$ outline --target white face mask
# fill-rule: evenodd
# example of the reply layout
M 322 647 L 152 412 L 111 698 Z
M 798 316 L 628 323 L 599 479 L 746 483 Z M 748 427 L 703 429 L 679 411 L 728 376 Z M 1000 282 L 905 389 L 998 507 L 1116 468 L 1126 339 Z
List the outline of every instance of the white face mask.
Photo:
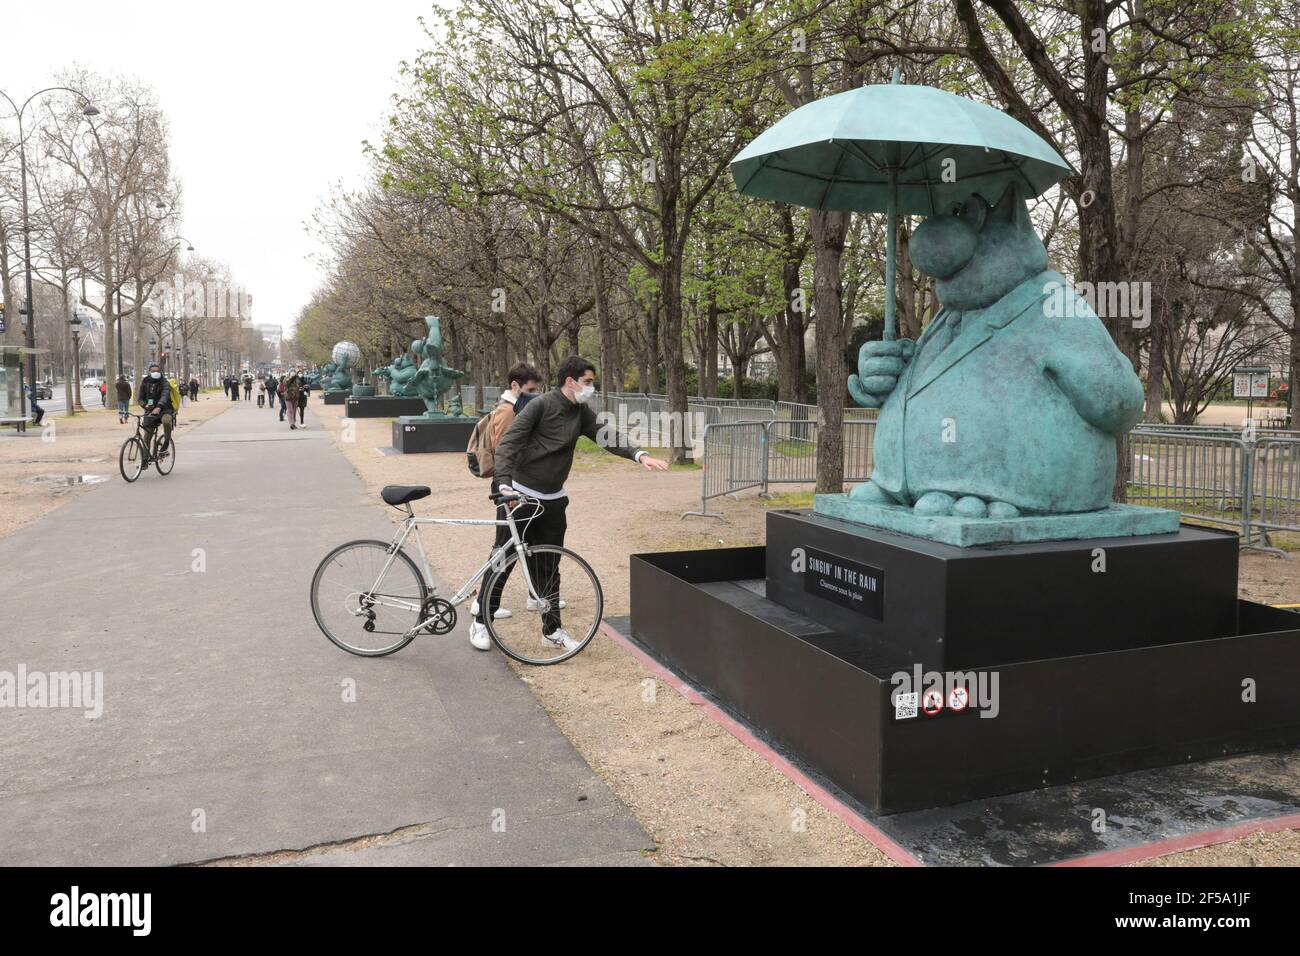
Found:
M 595 392 L 594 384 L 581 386 L 574 395 L 575 401 L 579 404 L 584 404 L 594 396 Z
M 150 373 L 150 377 L 156 380 L 161 377 L 161 373 L 156 371 Z

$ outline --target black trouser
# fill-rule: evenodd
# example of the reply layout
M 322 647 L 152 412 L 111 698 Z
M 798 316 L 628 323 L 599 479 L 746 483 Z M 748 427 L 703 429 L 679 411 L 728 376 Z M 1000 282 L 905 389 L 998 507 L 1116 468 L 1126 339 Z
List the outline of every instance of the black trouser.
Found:
M 530 503 L 521 504 L 515 510 L 514 515 L 524 541 L 530 544 L 563 545 L 567 526 L 567 497 L 540 502 L 541 514 L 528 520 L 538 507 Z M 543 634 L 548 635 L 561 627 L 560 599 L 560 577 L 557 556 L 549 553 L 528 558 L 528 571 L 539 597 L 547 599 L 551 608 L 543 617 Z M 511 562 L 504 573 L 497 577 L 486 605 L 480 592 L 478 623 L 484 623 L 486 617 L 494 615 L 500 605 L 502 590 L 516 562 Z M 510 540 L 509 526 L 498 526 L 494 549 Z M 498 520 L 505 520 L 505 506 L 498 506 Z
M 160 421 L 164 428 L 164 437 L 157 450 L 160 452 L 166 450 L 170 443 L 173 425 L 173 417 L 167 413 L 151 413 L 145 415 L 142 420 L 142 426 L 146 434 L 146 448 L 150 447 L 157 427 Z

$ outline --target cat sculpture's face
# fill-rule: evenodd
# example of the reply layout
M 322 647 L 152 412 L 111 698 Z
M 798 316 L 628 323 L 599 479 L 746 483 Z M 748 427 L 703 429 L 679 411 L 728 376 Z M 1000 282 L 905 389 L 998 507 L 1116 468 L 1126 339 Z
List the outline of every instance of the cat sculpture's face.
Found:
M 1046 269 L 1048 260 L 1046 249 L 1033 229 L 1018 187 L 1009 186 L 996 206 L 990 207 L 983 197 L 974 193 L 946 213 L 929 217 L 915 230 L 908 248 L 912 261 L 922 273 L 934 277 L 936 291 L 942 306 L 961 311 L 984 308 L 998 301 L 1022 282 Z

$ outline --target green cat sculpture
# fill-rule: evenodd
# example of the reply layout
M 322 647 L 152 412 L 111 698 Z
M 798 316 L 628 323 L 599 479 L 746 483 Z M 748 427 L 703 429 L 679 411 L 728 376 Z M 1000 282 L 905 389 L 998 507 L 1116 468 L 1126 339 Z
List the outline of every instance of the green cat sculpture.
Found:
M 918 270 L 933 277 L 941 308 L 918 339 L 865 343 L 847 387 L 860 406 L 881 408 L 873 443 L 873 474 L 847 496 L 817 496 L 816 511 L 960 544 L 1177 530 L 1177 512 L 1112 505 L 1117 440 L 1139 420 L 1145 399 L 1141 382 L 1094 312 L 1059 273 L 1048 269 L 1047 252 L 1032 226 L 1019 189 L 1009 185 L 994 207 L 975 193 L 950 213 L 926 218 L 912 237 L 909 253 Z M 1004 527 L 966 533 L 949 518 L 1004 522 Z M 1099 511 L 1096 519 L 1082 523 L 1041 519 Z M 1021 528 L 1010 527 L 1021 517 L 1038 519 Z

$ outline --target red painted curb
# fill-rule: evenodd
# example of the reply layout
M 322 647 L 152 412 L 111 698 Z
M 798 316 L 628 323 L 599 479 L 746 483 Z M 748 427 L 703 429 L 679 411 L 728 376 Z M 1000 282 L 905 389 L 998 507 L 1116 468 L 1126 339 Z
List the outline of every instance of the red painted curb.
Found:
M 1101 852 L 1049 865 L 1059 867 L 1118 866 L 1188 850 L 1229 842 L 1256 832 L 1273 832 L 1300 827 L 1300 813 L 1277 818 L 1256 820 L 1153 842 L 1133 847 Z
M 863 817 L 801 771 L 775 750 L 757 738 L 747 729 L 703 696 L 693 687 L 647 654 L 602 619 L 600 629 L 688 702 L 702 709 L 708 716 L 792 781 L 813 799 L 900 866 L 924 866 L 922 862 Z

